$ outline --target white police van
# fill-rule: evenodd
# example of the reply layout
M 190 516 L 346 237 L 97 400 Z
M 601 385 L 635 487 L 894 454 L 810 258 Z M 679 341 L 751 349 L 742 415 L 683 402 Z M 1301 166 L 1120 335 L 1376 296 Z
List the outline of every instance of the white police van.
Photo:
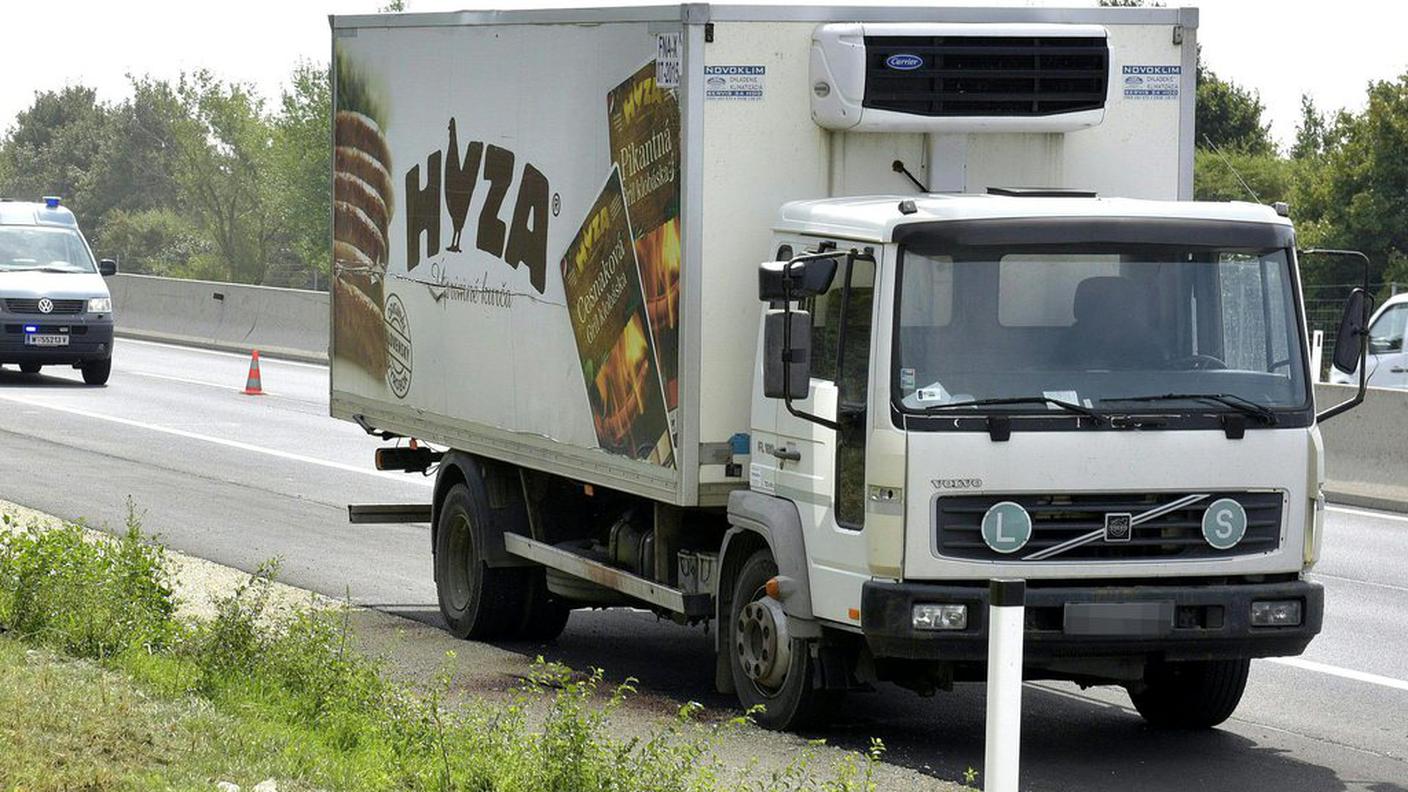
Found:
M 35 375 L 46 365 L 67 365 L 81 370 L 85 384 L 104 385 L 110 376 L 114 328 L 111 296 L 102 276 L 114 275 L 118 268 L 113 260 L 96 261 L 71 211 L 61 206 L 58 197 L 46 197 L 43 203 L 0 200 L 0 364 L 17 364 L 22 372 Z

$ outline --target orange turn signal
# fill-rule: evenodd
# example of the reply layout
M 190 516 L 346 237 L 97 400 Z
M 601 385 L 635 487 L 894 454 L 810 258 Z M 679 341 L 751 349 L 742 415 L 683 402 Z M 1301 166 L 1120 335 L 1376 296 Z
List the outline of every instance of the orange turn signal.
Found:
M 773 577 L 766 581 L 764 588 L 766 595 L 771 598 L 776 600 L 780 600 L 780 586 L 776 577 Z

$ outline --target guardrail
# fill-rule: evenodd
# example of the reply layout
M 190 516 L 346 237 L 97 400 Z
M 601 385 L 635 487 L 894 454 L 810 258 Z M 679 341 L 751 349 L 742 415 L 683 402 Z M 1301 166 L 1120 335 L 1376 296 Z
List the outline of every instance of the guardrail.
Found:
M 1357 407 L 1326 422 L 1321 428 L 1326 453 L 1327 497 L 1331 502 L 1408 512 L 1408 390 L 1369 388 L 1364 402 Z M 1356 390 L 1351 386 L 1322 384 L 1316 386 L 1317 408 L 1322 409 L 1350 398 Z
M 120 274 L 107 279 L 113 300 L 118 335 L 246 353 L 256 348 L 263 354 L 314 362 L 327 362 L 329 323 L 329 294 L 324 292 L 128 274 Z

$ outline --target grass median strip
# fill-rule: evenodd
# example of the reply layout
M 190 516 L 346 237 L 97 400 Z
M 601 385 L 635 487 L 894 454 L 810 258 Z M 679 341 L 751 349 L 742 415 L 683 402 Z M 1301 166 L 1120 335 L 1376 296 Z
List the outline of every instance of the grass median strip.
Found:
M 629 684 L 607 689 L 599 671 L 585 676 L 551 664 L 536 664 L 528 682 L 505 702 L 445 701 L 449 675 L 427 691 L 394 682 L 382 664 L 351 649 L 345 608 L 272 606 L 274 568 L 260 571 L 215 600 L 209 617 L 194 619 L 178 610 L 165 551 L 144 539 L 134 515 L 122 537 L 97 537 L 80 526 L 19 526 L 7 513 L 0 536 L 0 720 L 0 788 L 34 790 L 87 789 L 211 789 L 221 780 L 247 788 L 273 777 L 281 790 L 661 790 L 871 790 L 879 750 L 819 765 L 807 750 L 780 771 L 738 772 L 714 750 L 728 731 L 753 728 L 740 719 L 714 725 L 695 721 L 696 706 L 683 706 L 677 718 L 642 736 L 614 737 L 609 719 L 633 691 Z

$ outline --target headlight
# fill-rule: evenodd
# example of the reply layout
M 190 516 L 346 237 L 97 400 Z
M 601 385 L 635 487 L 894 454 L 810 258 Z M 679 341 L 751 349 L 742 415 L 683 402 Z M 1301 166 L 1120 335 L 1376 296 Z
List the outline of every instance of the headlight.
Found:
M 912 609 L 912 625 L 915 630 L 965 630 L 967 626 L 967 609 L 965 604 L 915 604 Z
M 91 313 L 110 313 L 112 309 L 111 297 L 101 297 L 99 298 L 92 298 L 88 300 L 87 310 Z

